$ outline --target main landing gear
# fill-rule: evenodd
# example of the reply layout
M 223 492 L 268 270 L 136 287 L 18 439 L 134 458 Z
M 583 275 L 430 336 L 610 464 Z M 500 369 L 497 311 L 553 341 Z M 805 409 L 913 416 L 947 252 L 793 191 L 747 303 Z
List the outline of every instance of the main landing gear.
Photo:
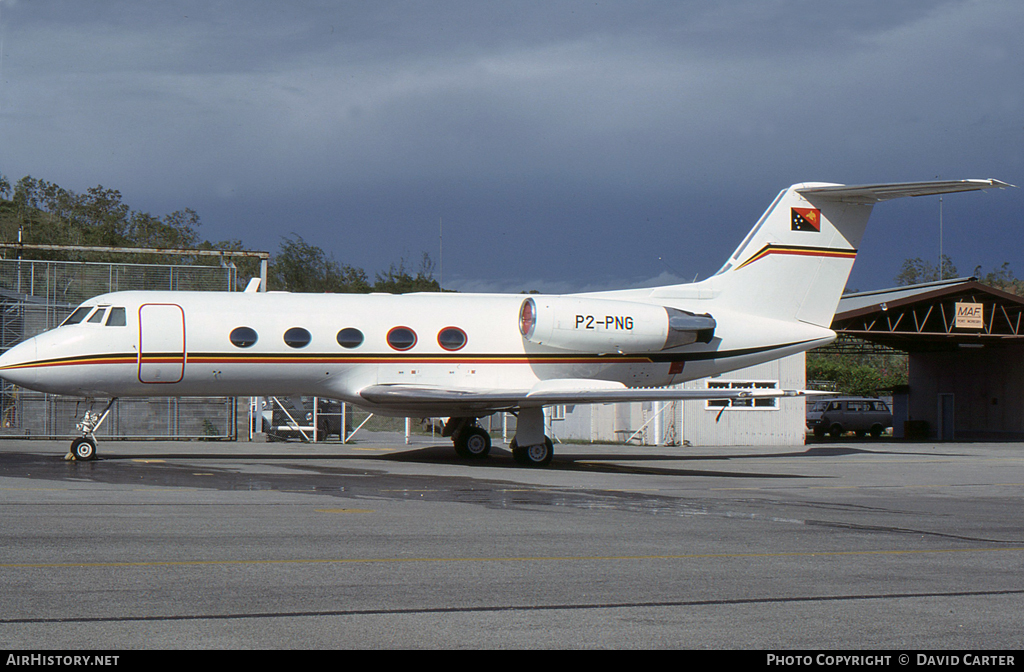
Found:
M 514 460 L 519 464 L 523 466 L 545 466 L 549 464 L 553 457 L 553 442 L 545 435 L 543 443 L 520 447 L 517 443 L 517 439 L 514 438 L 510 444 Z
M 101 413 L 95 413 L 90 410 L 86 411 L 82 420 L 77 424 L 77 428 L 83 435 L 73 440 L 70 447 L 70 458 L 79 461 L 88 461 L 96 458 L 96 442 L 94 433 L 102 424 L 108 416 L 116 398 L 112 398 Z
M 541 408 L 524 408 L 519 411 L 516 436 L 509 445 L 516 463 L 523 466 L 539 467 L 548 465 L 553 457 L 553 442 L 543 434 L 543 412 Z M 452 417 L 446 423 L 441 436 L 450 436 L 453 440 L 455 451 L 461 458 L 483 458 L 488 456 L 491 448 L 491 438 L 487 431 L 478 425 L 476 418 Z
M 491 448 L 491 439 L 489 433 L 477 424 L 477 418 L 460 418 L 452 417 L 446 423 L 441 435 L 452 438 L 457 456 L 465 458 L 483 458 L 488 456 Z

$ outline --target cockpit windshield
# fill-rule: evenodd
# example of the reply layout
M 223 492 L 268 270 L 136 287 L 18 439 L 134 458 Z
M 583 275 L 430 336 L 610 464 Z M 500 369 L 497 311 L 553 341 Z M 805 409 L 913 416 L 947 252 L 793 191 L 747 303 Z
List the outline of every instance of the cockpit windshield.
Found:
M 98 324 L 108 326 L 127 326 L 126 309 L 122 307 L 118 307 L 82 305 L 63 321 L 60 326 L 74 325 L 83 323 Z
M 88 314 L 93 310 L 94 306 L 80 306 L 60 325 L 63 326 L 77 324 L 83 321 Z
M 110 309 L 110 314 L 106 322 L 106 326 L 126 326 L 126 311 L 124 307 L 114 307 Z

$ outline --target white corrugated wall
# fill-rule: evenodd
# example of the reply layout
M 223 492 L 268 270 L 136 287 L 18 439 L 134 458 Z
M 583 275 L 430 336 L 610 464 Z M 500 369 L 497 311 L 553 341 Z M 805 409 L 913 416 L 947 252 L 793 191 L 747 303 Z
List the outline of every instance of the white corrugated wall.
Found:
M 779 399 L 774 409 L 708 408 L 705 401 L 684 401 L 683 436 L 690 445 L 699 446 L 726 445 L 803 445 L 805 438 L 805 403 L 802 397 Z M 792 356 L 721 375 L 711 381 L 776 381 L 779 389 L 805 389 L 805 355 L 801 353 Z M 708 379 L 684 383 L 686 389 L 706 389 Z
M 805 407 L 803 398 L 779 399 L 776 409 L 726 409 L 716 423 L 720 409 L 707 409 L 705 401 L 698 401 L 662 406 L 649 403 L 582 405 L 566 407 L 563 419 L 548 421 L 554 439 L 619 443 L 636 434 L 632 442 L 644 441 L 654 443 L 656 436 L 660 444 L 679 442 L 679 435 L 693 446 L 726 445 L 803 445 L 805 436 Z M 803 389 L 805 385 L 805 358 L 803 353 L 716 377 L 713 381 L 746 381 L 775 382 L 780 389 Z M 706 389 L 708 378 L 683 384 L 686 389 Z M 661 413 L 658 422 L 652 419 L 660 409 Z M 675 413 L 674 421 L 666 416 Z

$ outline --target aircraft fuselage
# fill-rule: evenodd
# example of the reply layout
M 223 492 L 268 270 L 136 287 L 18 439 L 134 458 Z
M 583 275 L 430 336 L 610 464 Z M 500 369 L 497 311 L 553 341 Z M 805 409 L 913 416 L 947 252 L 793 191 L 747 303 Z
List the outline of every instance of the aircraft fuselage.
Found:
M 102 295 L 82 305 L 95 308 L 77 322 L 43 333 L 6 353 L 2 375 L 20 385 L 47 392 L 89 397 L 161 396 L 322 396 L 340 399 L 384 413 L 404 414 L 414 409 L 376 406 L 358 393 L 371 385 L 402 385 L 449 390 L 529 390 L 540 382 L 559 379 L 611 381 L 629 387 L 661 387 L 773 359 L 829 341 L 834 335 L 828 329 L 716 312 L 717 330 L 710 342 L 643 352 L 628 349 L 644 326 L 641 312 L 664 309 L 658 304 L 584 295 L 562 316 L 562 348 L 533 343 L 523 336 L 520 321 L 525 295 L 432 294 L 384 295 L 132 291 Z M 704 312 L 702 301 L 679 309 Z M 123 317 L 114 318 L 115 310 L 123 308 Z M 588 304 L 602 309 L 587 312 Z

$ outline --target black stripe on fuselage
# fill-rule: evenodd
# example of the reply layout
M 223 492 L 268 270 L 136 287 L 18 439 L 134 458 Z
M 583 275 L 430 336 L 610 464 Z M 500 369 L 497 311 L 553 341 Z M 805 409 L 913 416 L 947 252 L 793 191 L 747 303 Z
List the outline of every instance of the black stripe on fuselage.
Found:
M 544 353 L 476 354 L 440 353 L 427 355 L 412 353 L 237 353 L 230 352 L 212 353 L 186 353 L 183 359 L 190 364 L 239 363 L 263 364 L 286 363 L 312 363 L 345 364 L 403 362 L 417 363 L 542 364 L 596 363 L 670 363 L 724 359 L 747 356 L 804 345 L 813 341 L 808 340 L 776 345 L 721 351 L 654 353 L 632 355 L 585 353 Z M 139 362 L 135 353 L 64 357 L 25 363 L 7 367 L 13 369 L 98 364 L 112 364 L 135 365 Z M 182 359 L 182 353 L 148 353 L 143 356 L 143 362 L 165 359 L 178 361 Z

